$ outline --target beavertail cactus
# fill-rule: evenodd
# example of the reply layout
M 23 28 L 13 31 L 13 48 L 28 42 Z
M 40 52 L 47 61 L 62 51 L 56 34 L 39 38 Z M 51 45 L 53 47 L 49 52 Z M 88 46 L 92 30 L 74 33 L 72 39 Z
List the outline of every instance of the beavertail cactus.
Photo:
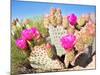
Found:
M 69 25 L 67 29 L 67 33 L 70 34 L 74 34 L 75 30 L 75 28 Z
M 50 15 L 49 20 L 50 20 L 50 24 L 54 26 L 55 28 L 57 26 L 56 22 L 57 20 L 55 15 Z
M 56 11 L 56 15 L 61 15 L 62 13 L 60 8 L 57 8 Z
M 57 25 L 61 25 L 62 23 L 62 18 L 61 9 L 58 8 L 56 12 L 56 18 L 57 20 L 56 21 Z
M 48 57 L 48 52 L 47 54 L 48 50 L 46 47 L 50 48 L 49 44 L 48 46 L 44 44 L 43 44 L 39 46 L 36 46 L 33 48 L 31 53 L 29 59 L 30 62 L 32 67 L 35 68 L 39 68 L 44 70 L 48 70 L 59 69 L 63 69 L 64 68 L 63 64 L 58 58 L 54 59 L 49 58 L 53 55 L 51 53 Z M 50 50 L 49 52 L 51 52 Z M 50 57 L 50 55 L 51 55 L 51 56 Z
M 57 21 L 56 16 L 57 15 L 55 15 L 57 10 L 55 9 L 57 8 L 52 8 L 50 12 L 49 17 L 50 24 L 54 26 L 55 28 L 57 26 L 56 21 Z
M 62 15 L 61 14 L 57 16 L 56 17 L 57 20 L 56 21 L 57 25 L 61 25 L 62 23 Z
M 84 26 L 86 22 L 84 18 L 82 17 L 80 17 L 77 22 L 78 24 L 77 23 L 76 28 L 80 30 L 82 26 L 83 27 Z
M 83 33 L 82 37 L 81 35 L 81 40 L 83 40 L 83 44 L 91 45 L 91 44 L 93 41 L 93 37 L 91 36 L 87 33 Z
M 68 19 L 67 20 L 66 16 L 64 16 L 62 22 L 62 24 L 65 29 L 68 28 L 69 24 Z
M 50 12 L 50 15 L 55 15 L 56 11 L 57 11 L 56 8 L 52 8 Z
M 80 38 L 78 38 L 77 43 L 76 41 L 75 47 L 78 52 L 80 52 L 84 50 L 85 46 L 83 43 L 83 40 Z
M 46 47 L 48 50 L 47 51 L 48 57 L 53 58 L 51 59 L 55 59 L 57 56 L 56 49 L 54 49 L 54 45 L 53 47 L 49 42 L 48 44 L 47 42 Z
M 75 36 L 71 34 L 64 36 L 61 38 L 61 44 L 63 48 L 64 48 L 66 52 L 64 62 L 67 69 L 69 64 L 70 62 L 71 64 L 71 62 L 74 58 L 75 57 L 74 50 L 73 49 L 76 42 L 76 36 Z
M 77 41 L 75 45 L 76 50 L 80 51 L 79 52 L 84 50 L 84 49 L 92 44 L 94 38 L 95 37 L 91 35 L 94 34 L 95 32 L 95 30 L 94 32 L 95 28 L 92 28 L 92 31 L 88 28 L 91 28 L 92 25 L 88 25 L 90 26 L 86 25 L 85 27 L 81 29 L 81 32 L 80 30 L 78 36 L 77 34 L 78 38 Z M 93 33 L 91 32 L 93 31 Z M 92 33 L 93 34 L 91 34 L 91 33 Z
M 62 56 L 64 54 L 65 54 L 64 48 L 60 45 L 60 40 L 63 35 L 66 35 L 67 31 L 61 26 L 57 26 L 56 28 L 53 26 L 49 26 L 48 30 L 49 29 L 50 38 L 52 46 L 53 45 L 56 47 L 57 55 Z
M 75 56 L 74 50 L 67 52 L 65 55 L 64 61 L 66 69 L 67 68 L 68 68 L 70 62 L 70 65 L 73 60 L 74 60 Z

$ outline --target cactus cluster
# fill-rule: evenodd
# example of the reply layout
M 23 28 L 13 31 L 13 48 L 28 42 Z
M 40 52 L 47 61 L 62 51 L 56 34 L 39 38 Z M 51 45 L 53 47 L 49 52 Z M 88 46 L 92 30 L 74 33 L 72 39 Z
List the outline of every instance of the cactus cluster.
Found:
M 55 9 L 57 8 L 52 8 L 49 15 L 45 15 L 44 20 L 44 27 L 47 28 L 48 28 L 49 25 L 51 25 L 55 27 L 58 26 L 63 25 L 64 28 L 67 28 L 68 27 L 68 23 L 67 18 L 65 15 L 63 18 L 62 13 L 60 8 Z
M 77 42 L 75 46 L 76 50 L 81 51 L 85 49 L 87 47 L 91 45 L 95 36 L 94 37 L 95 33 L 95 25 L 93 23 L 89 23 L 90 21 L 87 23 L 86 23 L 85 27 L 84 27 L 78 32 L 76 32 L 76 36 L 78 36 Z
M 35 68 L 44 70 L 48 70 L 48 71 L 52 70 L 56 70 L 61 69 L 68 68 L 69 64 L 74 60 L 78 58 L 76 56 L 83 51 L 89 46 L 91 46 L 95 37 L 95 20 L 93 19 L 94 15 L 83 15 L 79 17 L 78 17 L 74 14 L 69 15 L 67 16 L 63 16 L 60 8 L 52 8 L 49 15 L 46 15 L 45 14 L 43 24 L 44 22 L 44 27 L 47 28 L 51 42 L 46 41 L 46 38 L 42 36 L 42 35 L 38 29 L 34 27 L 31 27 L 27 24 L 29 24 L 30 20 L 27 19 L 23 24 L 21 24 L 25 26 L 19 26 L 18 24 L 18 20 L 14 21 L 12 26 L 13 30 L 12 34 L 17 31 L 20 30 L 20 35 L 18 39 L 16 41 L 16 46 L 26 52 L 26 51 L 30 50 L 29 57 L 28 55 L 28 60 L 29 60 L 32 67 Z M 64 55 L 65 55 L 64 60 L 61 60 L 61 56 Z M 78 52 L 75 54 L 76 50 Z M 25 27 L 25 28 L 22 27 L 26 26 Z M 17 24 L 17 28 L 16 26 Z
M 61 14 L 61 10 L 59 8 L 59 11 L 56 10 L 58 9 L 53 8 L 55 9 L 51 9 L 51 12 L 54 17 L 50 18 L 50 14 L 48 17 L 48 22 L 47 27 L 49 30 L 49 32 L 51 39 L 52 42 L 55 42 L 54 39 L 59 41 L 62 37 L 63 39 L 63 36 L 67 35 L 71 35 L 70 34 L 74 36 L 74 34 L 76 38 L 75 45 L 74 44 L 73 48 L 69 49 L 70 48 L 64 48 L 64 45 L 61 46 L 67 51 L 65 51 L 65 56 L 64 61 L 66 68 L 68 67 L 69 63 L 71 63 L 75 57 L 76 55 L 75 56 L 75 51 L 78 51 L 77 55 L 78 54 L 86 49 L 87 47 L 92 45 L 93 40 L 95 36 L 95 20 L 91 18 L 95 17 L 94 16 L 93 14 L 89 15 L 91 14 L 86 14 L 79 17 L 78 17 L 74 14 L 73 14 L 66 16 L 63 17 Z M 50 29 L 51 25 L 57 28 L 54 28 L 57 29 L 61 27 L 60 26 L 64 28 L 63 31 L 66 30 L 66 32 L 64 34 L 62 33 L 60 38 L 58 40 L 57 37 L 60 37 L 57 35 L 59 35 L 58 33 L 63 30 L 59 30 L 56 32 L 56 30 L 54 31 L 50 31 L 54 29 L 52 28 L 53 29 Z M 53 43 L 56 47 L 58 53 L 57 54 L 61 56 L 62 53 L 59 54 L 60 51 L 59 51 L 57 47 L 58 47 L 57 44 Z M 72 41 L 71 43 L 69 40 L 70 44 L 66 42 L 64 42 L 65 46 L 67 46 L 72 45 Z M 55 37 L 52 37 L 52 34 L 55 33 L 55 32 L 57 33 L 53 35 L 54 36 L 56 36 L 56 39 Z M 68 41 L 67 37 L 66 39 L 63 40 L 65 41 L 67 40 Z M 56 13 L 57 11 L 59 14 L 60 15 L 56 14 Z M 72 50 L 70 52 L 66 50 Z M 59 23 L 57 23 L 58 21 L 56 20 L 59 20 Z M 72 40 L 72 38 L 69 39 Z M 53 24 L 52 22 L 53 19 Z M 61 18 L 62 16 L 62 20 Z M 61 50 L 63 50 L 62 48 Z M 52 32 L 54 33 L 51 33 Z

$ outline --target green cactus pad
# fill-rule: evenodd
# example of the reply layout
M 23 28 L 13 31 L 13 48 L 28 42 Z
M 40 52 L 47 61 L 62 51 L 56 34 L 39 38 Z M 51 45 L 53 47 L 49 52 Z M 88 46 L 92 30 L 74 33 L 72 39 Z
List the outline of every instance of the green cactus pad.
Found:
M 78 24 L 80 27 L 84 26 L 85 22 L 86 23 L 84 18 L 80 17 L 78 20 Z
M 58 58 L 54 59 L 54 60 L 48 57 L 47 51 L 48 51 L 45 46 L 45 44 L 42 45 L 38 46 L 36 46 L 34 47 L 29 57 L 29 61 L 30 61 L 32 67 L 35 68 L 39 68 L 37 69 L 41 68 L 40 69 L 48 70 L 59 69 L 63 69 L 64 67 L 62 62 L 61 64 L 61 62 Z M 51 53 L 51 55 L 52 55 L 52 54 Z
M 69 51 L 71 52 L 66 53 L 65 57 L 65 61 L 66 60 L 70 62 L 74 59 L 75 56 L 74 51 Z
M 78 31 L 79 29 L 80 31 L 81 27 L 80 25 L 76 25 L 75 27 Z
M 57 55 L 56 51 L 52 48 L 47 50 L 48 57 L 52 58 L 50 59 L 54 59 L 58 56 Z
M 64 64 L 65 62 L 65 67 L 68 68 L 70 62 L 71 63 L 75 57 L 74 51 L 72 51 L 65 54 Z
M 63 35 L 66 35 L 67 31 L 67 30 L 64 29 L 63 26 L 57 26 L 56 28 L 51 25 L 49 25 L 49 29 L 48 27 L 50 36 L 51 42 L 51 44 L 55 46 L 57 51 L 57 55 L 62 56 L 64 53 L 65 55 L 65 50 L 64 49 L 61 45 L 61 44 L 60 40 Z

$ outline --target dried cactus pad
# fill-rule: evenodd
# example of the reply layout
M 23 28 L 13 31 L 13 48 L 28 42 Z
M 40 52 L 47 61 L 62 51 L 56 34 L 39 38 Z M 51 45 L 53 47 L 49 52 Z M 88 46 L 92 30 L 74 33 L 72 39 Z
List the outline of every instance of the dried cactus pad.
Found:
M 45 46 L 45 44 L 40 45 L 42 46 L 36 46 L 33 48 L 29 58 L 30 63 L 31 61 L 31 66 L 34 68 L 46 70 L 60 69 L 63 69 L 64 68 L 63 63 L 62 64 L 58 58 L 54 59 L 54 60 L 48 57 L 47 50 Z
M 67 32 L 68 31 L 64 29 L 63 26 L 60 25 L 59 27 L 57 24 L 57 27 L 55 27 L 51 25 L 49 25 L 49 29 L 48 27 L 50 36 L 51 42 L 54 46 L 55 45 L 57 51 L 57 55 L 61 56 L 61 55 L 65 54 L 65 51 L 63 47 L 61 46 L 60 41 L 61 38 L 64 34 L 65 36 Z

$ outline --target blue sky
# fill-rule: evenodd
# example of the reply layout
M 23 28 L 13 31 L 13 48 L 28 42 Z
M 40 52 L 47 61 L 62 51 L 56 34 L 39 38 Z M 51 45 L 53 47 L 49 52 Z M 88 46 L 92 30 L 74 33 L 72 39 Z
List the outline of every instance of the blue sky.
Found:
M 51 8 L 61 8 L 62 12 L 63 15 L 67 15 L 73 13 L 74 13 L 78 16 L 82 14 L 89 13 L 95 13 L 96 7 L 95 6 L 83 5 L 78 5 L 68 4 L 64 4 L 50 3 L 46 3 L 32 2 L 28 2 L 20 1 L 12 0 L 12 17 L 13 19 L 17 18 L 22 19 L 35 16 L 39 16 L 44 15 L 49 13 Z

